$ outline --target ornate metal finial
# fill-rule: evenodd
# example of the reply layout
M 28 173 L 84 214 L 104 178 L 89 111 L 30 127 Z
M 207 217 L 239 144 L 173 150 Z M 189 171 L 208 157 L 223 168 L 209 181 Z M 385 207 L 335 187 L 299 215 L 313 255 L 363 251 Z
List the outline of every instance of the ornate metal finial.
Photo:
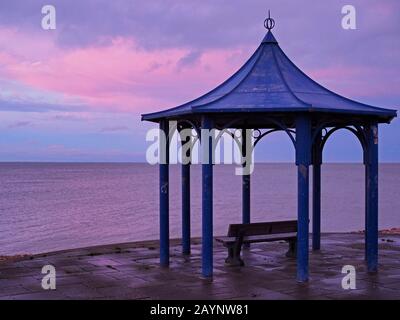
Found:
M 270 10 L 268 10 L 268 17 L 264 22 L 264 27 L 269 31 L 274 28 L 275 24 L 275 20 L 271 18 L 270 14 Z

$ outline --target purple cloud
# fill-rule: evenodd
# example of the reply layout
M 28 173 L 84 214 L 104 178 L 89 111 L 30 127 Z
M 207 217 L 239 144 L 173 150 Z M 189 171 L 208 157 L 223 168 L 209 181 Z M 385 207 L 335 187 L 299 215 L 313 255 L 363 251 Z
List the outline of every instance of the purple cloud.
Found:
M 177 65 L 178 69 L 185 68 L 183 67 L 190 66 L 197 63 L 200 59 L 202 55 L 202 52 L 197 50 L 189 52 L 186 56 L 185 56 L 179 60 Z
M 223 48 L 236 46 L 239 42 L 248 45 L 258 41 L 261 36 L 259 31 L 270 8 L 276 21 L 276 31 L 290 35 L 291 40 L 309 35 L 309 42 L 336 43 L 331 36 L 340 34 L 344 37 L 359 40 L 359 45 L 363 46 L 367 33 L 371 38 L 379 35 L 378 42 L 385 41 L 385 33 L 391 34 L 399 26 L 400 4 L 397 0 L 353 0 L 351 4 L 357 8 L 358 31 L 345 34 L 340 28 L 342 0 L 318 2 L 311 0 L 296 1 L 292 0 L 256 0 L 249 2 L 238 0 L 224 0 L 220 1 L 206 0 L 200 2 L 194 1 L 158 0 L 149 1 L 137 0 L 85 0 L 73 3 L 63 0 L 54 0 L 50 2 L 57 8 L 57 40 L 59 44 L 68 47 L 107 44 L 112 38 L 129 36 L 136 39 L 146 49 L 172 47 L 205 48 Z M 40 23 L 41 15 L 40 10 L 44 2 L 40 0 L 3 0 L 0 4 L 0 24 L 41 31 Z
M 70 112 L 87 110 L 87 105 L 74 105 L 51 103 L 39 102 L 17 101 L 10 100 L 4 99 L 0 99 L 0 111 L 27 112 L 36 112 L 43 113 L 41 112 L 60 111 L 66 111 Z
M 31 125 L 31 122 L 29 121 L 19 121 L 14 123 L 13 123 L 9 125 L 8 126 L 9 129 L 20 128 L 22 127 L 26 127 Z

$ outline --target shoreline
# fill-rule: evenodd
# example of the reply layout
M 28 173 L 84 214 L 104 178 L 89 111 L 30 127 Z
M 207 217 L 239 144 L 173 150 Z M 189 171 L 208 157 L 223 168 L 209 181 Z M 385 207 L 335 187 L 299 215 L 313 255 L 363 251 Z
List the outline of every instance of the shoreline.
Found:
M 0 264 L 25 260 L 31 260 L 36 258 L 40 258 L 55 255 L 66 254 L 71 253 L 75 251 L 87 251 L 89 255 L 93 256 L 102 254 L 110 251 L 118 253 L 122 253 L 126 248 L 137 248 L 146 247 L 154 250 L 158 248 L 159 244 L 159 240 L 140 240 L 130 242 L 118 243 L 104 244 L 66 249 L 52 251 L 40 253 L 30 254 L 28 253 L 12 255 L 0 255 Z M 182 238 L 174 238 L 169 240 L 171 246 L 180 244 Z M 201 243 L 201 237 L 191 238 L 192 244 L 197 244 Z
M 67 254 L 76 251 L 90 251 L 92 255 L 102 254 L 108 251 L 121 252 L 126 248 L 131 248 L 146 247 L 155 250 L 159 247 L 159 240 L 142 240 L 130 242 L 106 244 L 66 249 L 33 254 L 24 253 L 13 255 L 0 255 L 0 264 L 25 260 L 31 260 L 36 258 L 62 254 Z M 378 231 L 380 236 L 400 235 L 400 228 L 391 228 L 389 229 L 384 229 Z M 364 234 L 365 230 L 357 230 L 359 231 L 341 232 L 325 232 L 321 234 Z M 172 246 L 180 244 L 182 238 L 174 238 L 170 240 L 170 245 Z M 191 238 L 192 244 L 196 245 L 201 243 L 201 238 L 199 237 Z

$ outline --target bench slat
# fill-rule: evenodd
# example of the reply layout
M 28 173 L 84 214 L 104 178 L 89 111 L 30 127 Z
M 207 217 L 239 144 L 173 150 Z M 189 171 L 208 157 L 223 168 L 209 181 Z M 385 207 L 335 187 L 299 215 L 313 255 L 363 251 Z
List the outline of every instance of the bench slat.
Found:
M 229 225 L 228 233 L 227 236 L 232 237 L 236 237 L 240 235 L 249 236 L 254 236 L 270 234 L 280 234 L 284 233 L 297 232 L 297 220 L 291 220 L 289 221 L 285 221 L 263 222 L 259 223 L 239 224 L 233 224 Z
M 297 232 L 293 232 L 291 233 L 273 234 L 269 235 L 265 235 L 249 236 L 243 238 L 243 243 L 263 242 L 273 241 L 284 240 L 288 240 L 297 238 Z
M 296 232 L 292 232 L 290 233 L 273 234 L 263 235 L 247 236 L 243 237 L 243 243 L 248 243 L 265 242 L 283 240 L 289 240 L 294 239 L 298 236 Z M 223 237 L 219 237 L 215 239 L 216 241 L 224 243 L 232 243 L 236 242 L 237 238 L 235 237 L 230 237 L 227 236 Z

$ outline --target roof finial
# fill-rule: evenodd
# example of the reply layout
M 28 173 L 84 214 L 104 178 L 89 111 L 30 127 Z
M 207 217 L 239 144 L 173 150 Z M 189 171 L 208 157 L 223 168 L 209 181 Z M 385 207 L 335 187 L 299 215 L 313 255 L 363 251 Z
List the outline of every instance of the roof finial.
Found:
M 271 18 L 270 14 L 270 10 L 268 10 L 268 17 L 264 22 L 264 27 L 269 31 L 274 28 L 275 24 L 275 20 Z

